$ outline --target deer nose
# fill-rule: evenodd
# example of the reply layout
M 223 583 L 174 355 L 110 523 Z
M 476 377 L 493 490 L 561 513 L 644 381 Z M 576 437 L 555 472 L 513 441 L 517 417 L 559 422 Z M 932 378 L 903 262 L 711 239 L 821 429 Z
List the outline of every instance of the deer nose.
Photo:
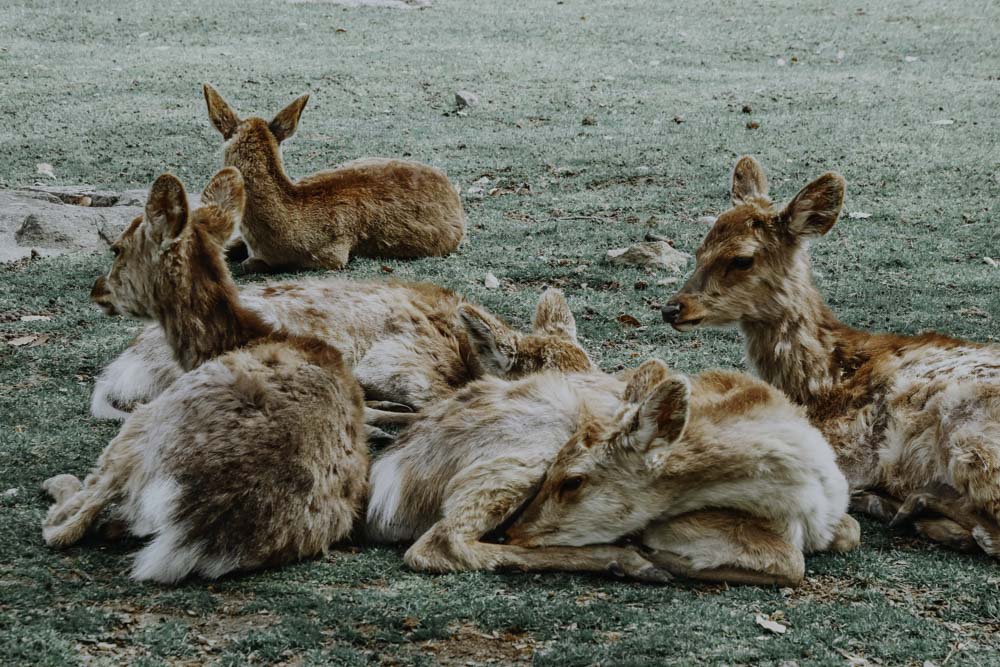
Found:
M 665 323 L 670 324 L 677 322 L 684 307 L 679 303 L 673 302 L 669 302 L 661 308 L 662 317 Z

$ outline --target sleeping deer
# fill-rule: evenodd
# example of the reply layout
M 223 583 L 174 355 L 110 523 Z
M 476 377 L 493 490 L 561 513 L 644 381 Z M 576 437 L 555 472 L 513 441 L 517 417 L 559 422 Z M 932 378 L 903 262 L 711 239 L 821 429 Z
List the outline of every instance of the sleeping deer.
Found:
M 243 211 L 245 190 L 238 170 L 226 167 L 213 178 L 202 196 L 202 208 L 190 213 L 182 184 L 172 175 L 161 176 L 152 187 L 145 210 L 112 246 L 116 257 L 103 283 L 108 303 L 133 317 L 157 320 L 184 374 L 149 404 L 136 409 L 98 459 L 97 465 L 82 483 L 73 475 L 58 475 L 42 484 L 55 500 L 44 521 L 43 536 L 49 546 L 64 548 L 80 540 L 104 508 L 117 502 L 116 513 L 134 535 L 153 537 L 137 556 L 132 573 L 135 578 L 170 583 L 194 574 L 212 579 L 232 571 L 278 565 L 320 554 L 350 532 L 365 498 L 368 456 L 362 421 L 362 392 L 336 349 L 318 338 L 289 334 L 242 306 L 221 249 Z
M 648 581 L 664 581 L 672 575 L 745 583 L 794 585 L 804 576 L 803 552 L 853 549 L 859 541 L 858 524 L 846 514 L 848 487 L 824 438 L 780 392 L 741 374 L 713 371 L 691 379 L 671 374 L 661 362 L 649 361 L 632 374 L 628 383 L 600 373 L 540 373 L 515 382 L 489 378 L 473 383 L 428 410 L 372 465 L 367 523 L 368 536 L 378 541 L 416 541 L 405 554 L 406 563 L 417 570 L 438 571 L 506 568 L 616 573 Z M 647 552 L 612 544 L 629 534 L 638 534 Z
M 213 87 L 205 83 L 203 90 L 210 120 L 224 138 L 224 165 L 239 168 L 245 180 L 248 201 L 238 229 L 250 255 L 242 264 L 247 272 L 313 268 L 338 270 L 346 266 L 350 256 L 410 258 L 447 255 L 457 248 L 465 233 L 465 217 L 458 194 L 442 170 L 415 162 L 372 158 L 356 160 L 294 182 L 286 175 L 279 145 L 294 134 L 309 95 L 302 95 L 277 114 L 270 123 L 256 116 L 241 120 Z
M 806 407 L 811 420 L 829 440 L 856 495 L 851 506 L 897 524 L 913 522 L 920 533 L 959 549 L 976 549 L 1000 558 L 1000 348 L 929 334 L 910 336 L 863 332 L 837 321 L 812 281 L 808 244 L 833 228 L 841 209 L 846 184 L 839 174 L 827 173 L 806 186 L 784 208 L 773 205 L 763 169 L 751 156 L 739 159 L 732 178 L 732 208 L 720 215 L 698 250 L 696 270 L 683 287 L 663 308 L 663 318 L 681 332 L 704 326 L 740 325 L 749 359 L 759 375 Z
M 402 404 L 417 411 L 487 373 L 514 379 L 547 367 L 584 371 L 594 366 L 577 342 L 575 321 L 562 292 L 554 288 L 544 292 L 537 304 L 532 333 L 519 333 L 497 317 L 449 290 L 430 284 L 390 282 L 360 282 L 332 279 L 244 286 L 239 295 L 241 305 L 274 326 L 299 335 L 319 338 L 338 348 L 374 406 L 386 402 Z M 184 372 L 165 337 L 164 329 L 155 323 L 142 331 L 133 343 L 103 371 L 95 386 L 90 407 L 94 417 L 124 420 L 135 405 L 153 400 Z M 109 316 L 117 313 L 104 279 L 97 280 L 90 296 Z M 380 411 L 375 407 L 367 411 L 370 423 L 404 422 L 412 418 L 413 413 Z

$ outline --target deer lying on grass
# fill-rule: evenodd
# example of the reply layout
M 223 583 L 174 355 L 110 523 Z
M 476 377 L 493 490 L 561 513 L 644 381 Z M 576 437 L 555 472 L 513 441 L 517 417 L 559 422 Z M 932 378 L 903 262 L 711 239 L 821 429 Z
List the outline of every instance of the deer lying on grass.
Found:
M 293 135 L 309 95 L 303 95 L 279 112 L 270 123 L 256 116 L 241 120 L 210 84 L 203 85 L 210 121 L 224 137 L 224 165 L 239 168 L 245 180 L 248 200 L 239 230 L 250 254 L 242 266 L 248 272 L 303 268 L 342 269 L 352 256 L 409 258 L 447 255 L 457 248 L 465 233 L 465 218 L 459 196 L 443 171 L 417 162 L 372 158 L 356 160 L 294 182 L 285 174 L 279 144 Z
M 856 496 L 851 506 L 897 524 L 913 521 L 919 533 L 960 549 L 980 548 L 996 558 L 1000 553 L 1000 348 L 928 334 L 913 336 L 867 333 L 842 324 L 825 304 L 812 280 L 808 244 L 834 226 L 841 209 L 845 186 L 843 177 L 829 172 L 806 186 L 783 209 L 773 206 L 762 167 L 751 157 L 742 157 L 734 168 L 732 190 L 733 208 L 720 215 L 698 250 L 696 270 L 684 286 L 663 308 L 664 319 L 679 330 L 738 323 L 745 338 L 748 356 L 758 374 L 807 408 L 810 419 L 828 437 Z
M 825 439 L 781 393 L 742 374 L 709 371 L 690 380 L 671 374 L 661 362 L 650 361 L 639 368 L 627 383 L 600 373 L 542 373 L 514 382 L 491 378 L 475 382 L 427 410 L 371 468 L 367 529 L 372 539 L 391 542 L 416 540 L 404 557 L 413 569 L 431 571 L 508 568 L 619 573 L 642 580 L 661 581 L 675 575 L 743 583 L 795 585 L 804 573 L 803 551 L 854 549 L 859 540 L 859 525 L 845 513 L 848 501 L 847 484 Z M 650 554 L 610 544 L 637 531 Z
M 116 256 L 104 283 L 110 304 L 137 318 L 156 318 L 186 372 L 154 401 L 137 409 L 104 451 L 82 485 L 74 475 L 56 475 L 42 485 L 56 499 L 43 523 L 43 537 L 49 546 L 66 547 L 80 540 L 105 506 L 118 502 L 118 514 L 133 534 L 153 538 L 138 554 L 132 573 L 136 579 L 173 583 L 193 574 L 214 578 L 231 571 L 277 565 L 317 555 L 348 534 L 365 498 L 368 456 L 362 421 L 362 394 L 337 350 L 319 339 L 293 335 L 274 327 L 243 306 L 222 256 L 222 246 L 243 211 L 244 191 L 239 171 L 226 167 L 211 180 L 202 197 L 203 207 L 189 214 L 183 185 L 171 174 L 159 177 L 151 190 L 144 217 L 137 218 L 112 247 Z
M 488 373 L 514 379 L 549 366 L 584 372 L 594 366 L 577 343 L 575 321 L 561 290 L 549 289 L 539 298 L 531 334 L 517 332 L 498 318 L 447 289 L 428 284 L 384 282 L 354 282 L 336 279 L 246 286 L 240 292 L 240 303 L 270 324 L 295 334 L 319 338 L 338 348 L 375 407 L 383 401 L 402 404 L 418 410 L 446 396 L 459 387 Z M 94 388 L 91 412 L 97 418 L 126 419 L 133 405 L 153 400 L 184 372 L 159 325 L 151 325 L 141 332 L 132 345 L 103 371 Z M 90 297 L 110 316 L 117 312 L 103 279 L 97 279 Z M 400 423 L 412 419 L 412 414 L 368 409 L 367 414 L 371 423 Z

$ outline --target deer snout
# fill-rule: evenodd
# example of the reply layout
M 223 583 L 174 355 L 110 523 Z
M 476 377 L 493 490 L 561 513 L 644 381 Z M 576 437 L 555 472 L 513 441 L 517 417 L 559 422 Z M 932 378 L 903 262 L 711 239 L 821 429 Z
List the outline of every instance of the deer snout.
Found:
M 662 318 L 666 324 L 674 324 L 682 318 L 683 308 L 683 304 L 672 299 L 665 304 L 661 309 Z
M 117 314 L 117 310 L 111 300 L 110 295 L 105 276 L 101 276 L 95 281 L 90 294 L 90 300 L 103 310 L 106 315 L 113 316 Z

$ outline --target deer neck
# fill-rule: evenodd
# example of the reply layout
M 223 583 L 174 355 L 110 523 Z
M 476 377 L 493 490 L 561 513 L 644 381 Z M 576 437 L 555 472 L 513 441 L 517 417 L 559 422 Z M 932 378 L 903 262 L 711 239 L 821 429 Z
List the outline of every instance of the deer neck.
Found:
M 261 149 L 258 144 L 254 150 L 238 152 L 226 161 L 226 166 L 235 166 L 241 171 L 246 187 L 247 202 L 246 206 L 248 211 L 271 209 L 281 205 L 289 199 L 294 189 L 294 185 L 285 172 L 279 147 L 266 145 Z
M 166 338 L 179 364 L 187 371 L 197 367 L 206 361 L 270 335 L 274 331 L 260 316 L 241 305 L 237 288 L 219 250 L 207 244 L 198 232 L 186 239 L 187 252 L 175 253 L 166 261 L 175 260 L 174 264 L 159 283 L 154 315 L 165 332 Z
M 824 301 L 813 281 L 807 252 L 805 248 L 798 251 L 791 270 L 782 280 L 770 305 L 762 309 L 755 318 L 741 320 L 740 326 L 745 338 L 747 357 L 761 378 L 782 390 L 797 402 L 809 405 L 834 388 L 842 378 L 836 360 L 845 345 L 844 334 L 849 329 L 839 322 Z

